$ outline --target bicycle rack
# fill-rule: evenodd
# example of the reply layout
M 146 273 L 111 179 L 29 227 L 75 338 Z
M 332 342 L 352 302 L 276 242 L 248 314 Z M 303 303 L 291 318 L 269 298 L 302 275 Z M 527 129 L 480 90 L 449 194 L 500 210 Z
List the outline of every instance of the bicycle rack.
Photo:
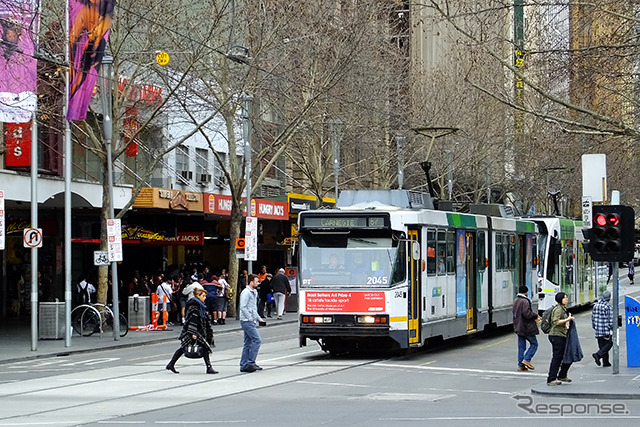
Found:
M 94 311 L 100 320 L 98 325 L 99 329 L 99 337 L 102 338 L 103 332 L 102 324 L 103 324 L 101 312 L 95 306 L 99 306 L 108 311 L 113 319 L 113 313 L 111 309 L 107 306 L 103 304 L 97 303 L 92 305 L 87 304 L 83 304 L 73 309 L 71 313 L 71 317 L 73 317 L 73 313 L 77 310 L 81 308 L 87 309 L 88 308 Z M 83 337 L 82 333 L 84 322 L 84 318 L 86 311 L 86 310 L 82 312 L 80 319 L 80 336 Z

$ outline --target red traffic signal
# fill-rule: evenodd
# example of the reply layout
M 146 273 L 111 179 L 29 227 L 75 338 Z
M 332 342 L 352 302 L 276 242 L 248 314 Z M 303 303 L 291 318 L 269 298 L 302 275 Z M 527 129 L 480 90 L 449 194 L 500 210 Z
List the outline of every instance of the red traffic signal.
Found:
M 593 213 L 593 226 L 590 231 L 589 240 L 589 252 L 593 260 L 598 261 L 623 262 L 630 260 L 633 255 L 634 231 L 634 212 L 632 208 L 627 206 L 613 205 L 607 206 L 594 206 Z

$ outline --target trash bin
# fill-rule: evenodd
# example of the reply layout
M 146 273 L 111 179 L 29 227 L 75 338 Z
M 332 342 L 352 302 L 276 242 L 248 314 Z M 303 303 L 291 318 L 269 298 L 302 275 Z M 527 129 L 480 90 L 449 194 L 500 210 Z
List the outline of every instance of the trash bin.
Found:
M 39 302 L 39 339 L 63 339 L 65 331 L 65 302 Z
M 128 323 L 130 327 L 146 326 L 151 323 L 151 304 L 150 297 L 146 296 L 135 296 L 129 296 L 128 301 Z

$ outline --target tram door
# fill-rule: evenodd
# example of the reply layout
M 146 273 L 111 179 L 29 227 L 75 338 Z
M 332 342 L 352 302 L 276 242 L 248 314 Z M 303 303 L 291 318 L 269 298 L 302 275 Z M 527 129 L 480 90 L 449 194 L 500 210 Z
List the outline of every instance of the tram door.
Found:
M 467 232 L 466 235 L 466 284 L 467 320 L 467 331 L 472 331 L 477 329 L 477 289 L 476 285 L 475 240 L 475 233 Z
M 408 265 L 408 316 L 408 340 L 409 346 L 415 347 L 421 345 L 421 286 L 420 251 L 414 250 L 414 242 L 417 243 L 416 249 L 420 246 L 420 237 L 419 230 L 415 229 L 409 229 L 408 234 L 409 240 L 407 249 Z

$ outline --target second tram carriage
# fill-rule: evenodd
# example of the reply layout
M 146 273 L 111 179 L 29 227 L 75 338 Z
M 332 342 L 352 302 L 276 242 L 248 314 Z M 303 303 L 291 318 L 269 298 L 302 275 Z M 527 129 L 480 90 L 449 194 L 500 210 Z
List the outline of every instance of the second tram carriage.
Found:
M 307 340 L 317 340 L 324 351 L 337 352 L 366 347 L 408 348 L 421 346 L 431 337 L 449 338 L 474 333 L 490 326 L 500 326 L 512 323 L 511 307 L 519 285 L 526 284 L 535 306 L 538 302 L 539 277 L 547 278 L 552 284 L 571 258 L 581 261 L 585 250 L 568 253 L 569 242 L 561 238 L 553 240 L 540 237 L 541 228 L 552 229 L 551 222 L 494 215 L 450 212 L 434 210 L 428 195 L 401 190 L 382 191 L 343 191 L 338 208 L 303 212 L 299 216 L 299 328 L 300 346 L 306 345 Z M 549 270 L 540 266 L 538 261 L 554 259 L 558 250 L 566 256 L 565 266 L 549 264 Z M 579 302 L 595 299 L 595 287 L 590 287 L 577 297 Z M 575 269 L 572 282 L 558 282 L 563 292 L 580 277 Z M 504 212 L 505 207 L 491 206 Z

